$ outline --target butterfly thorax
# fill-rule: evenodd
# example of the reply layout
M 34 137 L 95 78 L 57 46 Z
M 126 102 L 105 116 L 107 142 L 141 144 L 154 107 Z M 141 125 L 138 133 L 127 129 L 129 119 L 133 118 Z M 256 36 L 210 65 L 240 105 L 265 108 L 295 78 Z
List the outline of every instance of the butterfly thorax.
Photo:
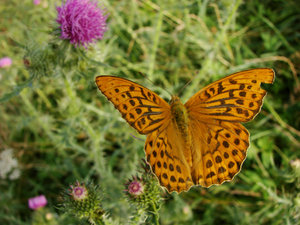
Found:
M 188 127 L 188 116 L 187 111 L 185 107 L 177 96 L 172 96 L 171 103 L 170 102 L 172 116 L 179 128 L 184 130 L 184 129 Z
M 186 149 L 190 149 L 191 143 L 191 136 L 189 132 L 189 119 L 187 109 L 177 96 L 172 96 L 171 103 L 170 103 L 172 118 L 173 123 L 175 124 L 184 141 Z M 189 164 L 191 165 L 192 161 L 191 156 L 191 152 L 189 151 L 185 151 L 185 156 Z

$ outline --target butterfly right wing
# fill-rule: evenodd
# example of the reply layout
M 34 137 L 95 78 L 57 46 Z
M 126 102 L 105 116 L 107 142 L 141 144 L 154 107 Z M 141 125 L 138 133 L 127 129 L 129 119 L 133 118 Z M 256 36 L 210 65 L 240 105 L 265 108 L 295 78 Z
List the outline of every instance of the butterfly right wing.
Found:
M 170 105 L 155 93 L 148 89 L 136 83 L 123 78 L 112 76 L 98 76 L 95 81 L 99 89 L 107 98 L 110 101 L 114 104 L 115 108 L 119 110 L 125 120 L 134 128 L 141 134 L 146 134 L 150 133 L 159 128 L 166 126 L 166 121 L 170 114 Z

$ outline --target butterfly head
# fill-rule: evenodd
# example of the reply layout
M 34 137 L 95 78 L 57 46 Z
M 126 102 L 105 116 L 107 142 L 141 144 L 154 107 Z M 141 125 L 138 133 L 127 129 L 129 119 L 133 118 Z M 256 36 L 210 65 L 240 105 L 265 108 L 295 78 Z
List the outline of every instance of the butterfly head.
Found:
M 170 104 L 171 106 L 175 105 L 182 104 L 179 97 L 178 96 L 174 96 L 174 94 L 171 99 Z

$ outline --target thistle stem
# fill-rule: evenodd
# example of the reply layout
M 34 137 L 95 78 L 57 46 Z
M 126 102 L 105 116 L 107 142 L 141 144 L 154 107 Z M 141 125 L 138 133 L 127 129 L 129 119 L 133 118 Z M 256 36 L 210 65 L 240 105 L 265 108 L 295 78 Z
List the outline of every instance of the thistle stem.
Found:
M 105 225 L 104 221 L 100 218 L 96 216 L 93 216 L 93 217 L 89 219 L 89 222 L 93 225 Z
M 152 213 L 154 214 L 155 222 L 156 225 L 159 225 L 159 217 L 158 210 L 155 204 L 156 203 L 152 201 L 151 203 L 153 211 Z

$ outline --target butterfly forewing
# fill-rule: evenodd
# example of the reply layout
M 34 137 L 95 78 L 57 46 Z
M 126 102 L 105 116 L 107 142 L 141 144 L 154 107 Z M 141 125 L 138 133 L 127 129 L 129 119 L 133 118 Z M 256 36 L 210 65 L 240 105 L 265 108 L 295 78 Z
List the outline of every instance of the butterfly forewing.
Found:
M 167 103 L 161 98 L 156 94 L 148 89 L 138 84 L 128 80 L 122 78 L 111 76 L 97 76 L 96 79 L 96 83 L 99 89 L 114 105 L 121 113 L 123 118 L 133 127 L 141 134 L 147 134 L 152 132 L 160 127 L 164 125 L 165 121 L 169 119 L 170 113 L 169 104 Z
M 191 98 L 188 101 L 185 105 L 186 107 L 193 117 L 201 118 L 205 121 L 210 118 L 216 118 L 219 120 L 224 120 L 234 122 L 246 122 L 254 118 L 255 115 L 259 113 L 262 103 L 263 98 L 267 92 L 260 87 L 261 83 L 272 83 L 274 79 L 274 71 L 271 69 L 254 69 L 236 73 L 215 82 L 207 86 L 198 92 Z

